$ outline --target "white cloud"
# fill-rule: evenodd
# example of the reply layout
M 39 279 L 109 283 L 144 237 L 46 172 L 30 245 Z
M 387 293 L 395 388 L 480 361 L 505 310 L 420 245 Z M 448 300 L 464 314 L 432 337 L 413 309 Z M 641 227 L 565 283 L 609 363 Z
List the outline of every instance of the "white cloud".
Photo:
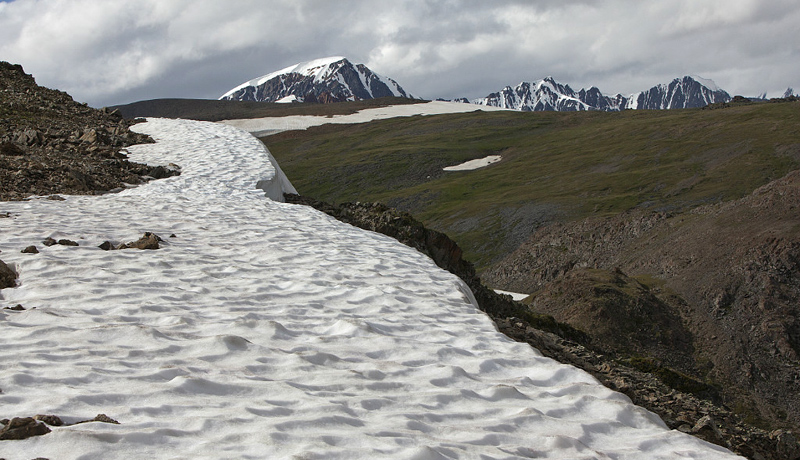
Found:
M 755 0 L 670 0 L 643 2 L 637 0 L 581 1 L 554 1 L 404 0 L 380 2 L 364 0 L 287 0 L 283 1 L 235 0 L 21 0 L 0 4 L 0 58 L 21 64 L 43 84 L 70 92 L 77 99 L 100 105 L 157 97 L 216 97 L 245 80 L 302 61 L 329 55 L 344 55 L 396 80 L 410 92 L 426 97 L 479 97 L 505 86 L 550 75 L 575 87 L 595 85 L 605 92 L 633 92 L 689 73 L 715 79 L 722 87 L 736 94 L 781 93 L 786 86 L 800 86 L 794 64 L 800 52 L 796 24 L 800 22 L 800 12 L 792 0 L 773 0 L 767 3 Z

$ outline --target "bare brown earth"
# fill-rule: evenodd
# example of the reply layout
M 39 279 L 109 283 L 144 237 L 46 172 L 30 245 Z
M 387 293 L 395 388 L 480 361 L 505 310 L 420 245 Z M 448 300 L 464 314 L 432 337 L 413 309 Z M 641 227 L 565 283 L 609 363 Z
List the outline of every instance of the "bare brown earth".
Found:
M 484 281 L 493 287 L 532 294 L 526 301 L 534 311 L 549 314 L 588 333 L 600 348 L 651 365 L 662 365 L 688 375 L 716 390 L 723 402 L 759 426 L 798 429 L 800 420 L 800 236 L 800 171 L 795 171 L 754 191 L 750 196 L 727 203 L 699 207 L 690 212 L 677 214 L 633 212 L 606 218 L 592 218 L 573 223 L 557 224 L 538 230 L 527 242 L 484 275 Z

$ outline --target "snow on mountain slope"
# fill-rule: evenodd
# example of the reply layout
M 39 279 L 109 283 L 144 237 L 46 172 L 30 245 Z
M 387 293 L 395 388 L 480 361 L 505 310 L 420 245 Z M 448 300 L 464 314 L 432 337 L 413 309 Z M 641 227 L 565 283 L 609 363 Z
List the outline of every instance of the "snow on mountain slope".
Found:
M 0 441 L 0 456 L 12 460 L 45 457 L 63 459 L 169 459 L 314 458 L 337 459 L 551 458 L 574 459 L 732 459 L 731 453 L 666 427 L 655 415 L 633 405 L 625 395 L 608 390 L 584 372 L 543 357 L 534 349 L 501 336 L 487 317 L 478 310 L 467 286 L 423 255 L 387 237 L 348 226 L 310 208 L 270 200 L 254 185 L 263 180 L 289 187 L 263 145 L 244 132 L 225 125 L 181 120 L 152 120 L 133 128 L 151 134 L 159 142 L 130 148 L 131 160 L 181 164 L 184 174 L 113 194 L 0 203 L 0 247 L 3 259 L 19 272 L 18 287 L 0 290 L 2 306 L 23 304 L 25 311 L 0 310 L 0 406 L 3 417 L 57 414 L 70 423 L 104 413 L 121 423 L 117 425 L 96 422 L 52 428 L 52 433 L 19 441 Z M 131 241 L 146 231 L 153 231 L 166 239 L 161 249 L 103 251 L 96 246 L 104 241 Z M 40 246 L 44 237 L 74 239 L 79 246 Z M 39 244 L 40 254 L 19 253 L 29 244 Z
M 536 83 L 522 82 L 514 88 L 508 86 L 499 92 L 491 94 L 485 98 L 472 101 L 476 104 L 525 111 L 579 111 L 590 110 L 591 107 L 579 99 L 578 94 L 567 85 L 563 85 L 557 82 L 550 76 Z
M 598 88 L 582 89 L 577 92 L 567 85 L 562 84 L 549 77 L 535 83 L 522 82 L 514 88 L 507 87 L 499 92 L 472 101 L 473 104 L 501 107 L 524 111 L 577 111 L 590 110 L 617 111 L 627 109 L 665 109 L 702 107 L 711 103 L 726 102 L 731 99 L 730 95 L 718 87 L 713 81 L 698 77 L 687 76 L 673 80 L 667 84 L 661 84 L 644 91 L 625 96 L 618 94 L 614 96 L 603 95 Z
M 647 91 L 633 94 L 628 97 L 623 108 L 644 109 L 651 109 L 655 110 L 666 109 L 702 107 L 712 103 L 731 101 L 730 95 L 718 87 L 713 81 L 689 76 L 681 78 L 677 78 L 667 84 L 661 84 L 653 87 Z
M 296 102 L 332 102 L 369 99 L 389 96 L 414 98 L 390 78 L 378 75 L 362 64 L 354 65 L 344 57 L 334 56 L 297 64 L 246 82 L 232 89 L 219 98 L 223 100 L 234 100 L 271 102 L 284 101 L 293 96 Z

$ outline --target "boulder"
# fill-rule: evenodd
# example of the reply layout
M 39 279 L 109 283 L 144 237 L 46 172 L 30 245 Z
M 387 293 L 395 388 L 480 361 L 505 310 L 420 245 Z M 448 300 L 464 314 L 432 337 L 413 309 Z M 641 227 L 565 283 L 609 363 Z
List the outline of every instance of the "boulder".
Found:
M 51 431 L 46 424 L 31 417 L 15 417 L 8 422 L 0 431 L 0 440 L 20 440 L 49 433 Z
M 105 241 L 98 246 L 98 247 L 103 250 L 105 251 L 117 249 L 116 248 L 110 241 Z
M 121 245 L 118 249 L 125 249 L 132 248 L 145 250 L 146 248 L 151 250 L 160 248 L 159 242 L 163 241 L 159 236 L 151 232 L 145 232 L 143 236 L 139 240 L 125 244 Z
M 16 282 L 17 274 L 0 259 L 0 289 L 14 287 L 16 286 Z

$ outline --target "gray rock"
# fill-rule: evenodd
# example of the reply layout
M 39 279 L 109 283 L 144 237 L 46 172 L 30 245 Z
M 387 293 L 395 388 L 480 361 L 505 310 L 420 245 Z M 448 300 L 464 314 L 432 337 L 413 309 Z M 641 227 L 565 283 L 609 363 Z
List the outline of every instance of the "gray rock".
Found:
M 151 250 L 160 249 L 159 242 L 163 241 L 159 236 L 151 232 L 146 232 L 139 240 L 125 244 L 121 245 L 118 249 L 126 249 L 130 248 L 143 249 L 141 250 L 147 249 Z
M 31 417 L 15 417 L 8 422 L 0 431 L 0 440 L 20 440 L 29 438 L 35 436 L 43 435 L 52 432 L 45 423 L 38 421 Z
M 16 282 L 17 274 L 0 259 L 0 289 L 14 287 L 16 286 Z

